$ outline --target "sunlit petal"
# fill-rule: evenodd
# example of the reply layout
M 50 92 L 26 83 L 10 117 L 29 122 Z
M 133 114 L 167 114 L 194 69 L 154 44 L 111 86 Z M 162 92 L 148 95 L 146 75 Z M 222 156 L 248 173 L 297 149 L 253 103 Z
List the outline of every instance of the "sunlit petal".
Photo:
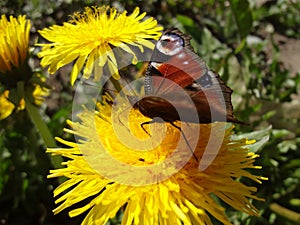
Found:
M 128 16 L 126 11 L 118 13 L 116 9 L 105 6 L 100 7 L 87 7 L 83 13 L 75 13 L 72 19 L 61 26 L 55 25 L 49 28 L 45 28 L 39 32 L 43 37 L 53 43 L 37 44 L 39 46 L 44 46 L 38 55 L 42 58 L 41 65 L 48 68 L 49 73 L 54 73 L 60 68 L 70 63 L 78 58 L 80 58 L 77 68 L 72 70 L 71 81 L 73 85 L 76 77 L 78 77 L 81 68 L 85 66 L 83 74 L 85 78 L 89 78 L 96 68 L 100 71 L 102 69 L 93 66 L 94 63 L 98 63 L 98 66 L 103 67 L 108 64 L 109 70 L 115 79 L 119 77 L 118 72 L 118 65 L 111 47 L 120 48 L 133 55 L 133 63 L 136 63 L 138 59 L 132 50 L 132 46 L 137 46 L 143 53 L 143 47 L 154 49 L 154 44 L 148 40 L 157 40 L 161 34 L 162 27 L 157 26 L 157 21 L 152 18 L 145 18 L 146 12 L 139 15 L 140 11 L 137 7 L 132 14 Z M 94 78 L 100 79 L 99 74 L 94 74 Z M 85 57 L 86 61 L 82 61 Z M 99 57 L 94 56 L 99 55 Z

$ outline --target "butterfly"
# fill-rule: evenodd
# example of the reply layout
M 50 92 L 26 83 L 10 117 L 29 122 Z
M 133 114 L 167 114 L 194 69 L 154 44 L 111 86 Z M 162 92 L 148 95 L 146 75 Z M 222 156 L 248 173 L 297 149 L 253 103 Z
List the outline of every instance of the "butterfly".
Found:
M 198 140 L 196 136 L 187 138 L 180 126 L 177 125 L 176 121 L 198 124 L 206 124 L 216 122 L 230 122 L 244 124 L 243 122 L 236 119 L 233 113 L 233 108 L 231 100 L 232 89 L 228 87 L 218 74 L 209 69 L 205 63 L 195 52 L 190 43 L 191 38 L 175 28 L 165 30 L 156 44 L 146 71 L 144 82 L 145 96 L 139 99 L 135 98 L 128 98 L 134 109 L 138 109 L 143 115 L 151 119 L 151 120 L 141 124 L 142 129 L 151 136 L 144 127 L 147 124 L 158 122 L 168 122 L 180 131 L 190 151 L 198 163 L 198 159 L 192 150 L 196 145 Z M 195 135 L 199 130 L 194 130 Z
M 172 28 L 165 31 L 157 42 L 147 69 L 144 82 L 145 96 L 134 103 L 133 107 L 139 110 L 143 115 L 152 119 L 151 121 L 142 123 L 142 127 L 146 124 L 155 122 L 156 118 L 160 118 L 178 128 L 173 122 L 177 121 L 192 123 L 210 123 L 218 121 L 223 122 L 243 123 L 235 118 L 231 101 L 231 95 L 233 91 L 228 87 L 218 74 L 209 69 L 205 63 L 195 52 L 190 43 L 191 37 L 186 35 L 176 28 Z

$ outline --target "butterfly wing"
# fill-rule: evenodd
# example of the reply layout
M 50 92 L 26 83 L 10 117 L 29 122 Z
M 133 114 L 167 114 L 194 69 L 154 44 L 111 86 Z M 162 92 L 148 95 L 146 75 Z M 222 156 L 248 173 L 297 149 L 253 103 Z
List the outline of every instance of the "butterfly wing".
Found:
M 195 53 L 190 45 L 190 37 L 182 33 L 177 29 L 174 28 L 165 32 L 157 43 L 150 61 L 146 74 L 145 86 L 152 86 L 152 93 L 166 93 L 173 90 L 172 83 L 176 84 L 183 88 L 184 88 L 191 84 L 194 80 L 198 79 L 201 75 L 206 73 L 208 69 L 203 60 Z M 156 75 L 157 76 L 168 78 L 164 80 L 158 79 L 160 80 L 155 79 Z M 146 87 L 146 94 L 151 94 L 148 92 Z
M 222 80 L 219 75 L 209 70 L 204 62 L 194 51 L 190 45 L 190 38 L 175 28 L 166 31 L 157 43 L 146 73 L 145 82 L 145 92 L 148 96 L 140 101 L 140 106 L 141 112 L 151 118 L 160 117 L 167 121 L 172 121 L 179 120 L 187 122 L 199 123 L 210 123 L 216 121 L 221 121 L 240 122 L 234 118 L 231 97 L 232 91 Z M 192 102 L 188 100 L 186 94 L 181 94 L 180 89 L 183 89 L 188 95 Z M 196 107 L 198 118 L 196 118 L 191 114 Z M 178 112 L 181 112 L 179 117 Z M 159 97 L 152 97 L 154 95 Z

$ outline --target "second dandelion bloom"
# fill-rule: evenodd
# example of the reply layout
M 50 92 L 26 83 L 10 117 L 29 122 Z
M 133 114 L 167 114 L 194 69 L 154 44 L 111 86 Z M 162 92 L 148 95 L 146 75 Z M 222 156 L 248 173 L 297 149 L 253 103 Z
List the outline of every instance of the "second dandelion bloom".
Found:
M 38 45 L 43 46 L 39 55 L 42 59 L 40 64 L 45 67 L 49 66 L 49 72 L 53 73 L 63 66 L 75 61 L 71 74 L 71 84 L 73 84 L 83 68 L 83 77 L 88 78 L 94 73 L 94 80 L 100 80 L 103 70 L 103 68 L 106 64 L 111 74 L 118 80 L 118 64 L 113 49 L 117 47 L 132 55 L 131 63 L 136 63 L 138 59 L 132 47 L 138 47 L 142 53 L 145 47 L 153 50 L 154 44 L 149 40 L 157 40 L 161 34 L 162 27 L 157 25 L 157 21 L 150 17 L 145 19 L 146 13 L 140 14 L 139 8 L 136 8 L 131 15 L 127 15 L 127 12 L 120 13 L 114 8 L 106 6 L 100 7 L 86 7 L 84 13 L 75 13 L 70 21 L 66 22 L 62 26 L 56 25 L 39 31 L 41 35 L 51 43 Z
M 0 24 L 0 81 L 5 78 L 2 78 L 3 74 L 1 73 L 13 72 L 11 71 L 22 66 L 26 60 L 28 56 L 29 40 L 30 27 L 31 27 L 29 19 L 28 21 L 25 15 L 21 15 L 16 18 L 12 16 L 9 17 L 9 21 L 5 15 L 1 15 Z M 19 76 L 23 76 L 20 73 Z
M 60 204 L 53 212 L 57 213 L 91 196 L 85 206 L 70 211 L 69 216 L 76 216 L 88 210 L 89 211 L 82 224 L 104 224 L 111 218 L 115 217 L 119 210 L 123 210 L 122 224 L 137 224 L 150 225 L 159 224 L 212 225 L 211 216 L 225 224 L 231 224 L 225 213 L 225 209 L 216 201 L 216 197 L 220 199 L 237 210 L 253 215 L 258 215 L 258 211 L 252 204 L 250 199 L 260 199 L 255 196 L 256 188 L 240 183 L 239 178 L 246 177 L 259 183 L 265 178 L 249 173 L 248 169 L 260 169 L 253 164 L 258 155 L 248 151 L 248 148 L 254 142 L 244 139 L 232 140 L 233 129 L 225 123 L 201 124 L 195 125 L 200 131 L 197 137 L 191 133 L 186 133 L 189 142 L 193 139 L 197 139 L 194 154 L 200 161 L 205 151 L 215 152 L 215 149 L 208 149 L 208 143 L 212 136 L 220 141 L 218 153 L 212 163 L 204 170 L 199 170 L 199 164 L 192 155 L 185 141 L 180 143 L 181 132 L 170 124 L 156 123 L 147 128 L 148 132 L 152 134 L 151 138 L 139 125 L 150 120 L 135 109 L 130 112 L 128 122 L 120 122 L 124 118 L 112 116 L 112 106 L 105 102 L 98 105 L 99 111 L 95 112 L 86 110 L 80 115 L 81 122 L 69 122 L 73 130 L 65 130 L 80 137 L 76 142 L 69 142 L 59 139 L 63 143 L 69 148 L 48 149 L 54 155 L 61 155 L 69 159 L 61 169 L 52 170 L 50 177 L 66 176 L 68 180 L 59 186 L 54 192 L 55 196 L 59 196 L 55 203 Z M 115 130 L 120 126 L 126 126 L 122 131 L 123 140 Z M 132 134 L 146 145 L 138 145 L 133 138 L 128 138 Z
M 49 95 L 49 91 L 43 84 L 45 80 L 40 74 L 33 72 L 28 63 L 30 45 L 29 44 L 31 23 L 24 14 L 17 17 L 1 15 L 0 22 L 0 120 L 4 119 L 11 115 L 15 111 L 25 110 L 25 94 L 34 105 L 39 106 L 43 103 L 45 97 Z

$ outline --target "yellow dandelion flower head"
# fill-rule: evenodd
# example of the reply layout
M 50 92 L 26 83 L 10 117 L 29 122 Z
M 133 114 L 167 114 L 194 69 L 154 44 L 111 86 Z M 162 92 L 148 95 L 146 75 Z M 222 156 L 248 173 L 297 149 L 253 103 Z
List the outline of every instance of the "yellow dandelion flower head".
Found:
M 13 111 L 15 107 L 13 103 L 8 100 L 9 95 L 9 91 L 7 90 L 3 92 L 0 96 L 0 106 L 1 104 L 0 113 L 0 120 L 7 118 Z
M 253 142 L 245 139 L 237 140 L 232 139 L 232 127 L 224 123 L 200 124 L 193 124 L 184 129 L 187 139 L 183 141 L 181 132 L 169 123 L 155 123 L 148 126 L 146 133 L 139 124 L 150 120 L 137 110 L 132 109 L 128 114 L 128 121 L 124 122 L 122 115 L 116 116 L 112 106 L 105 102 L 98 105 L 99 111 L 94 112 L 86 109 L 79 116 L 81 122 L 69 122 L 72 128 L 65 131 L 80 137 L 76 142 L 65 141 L 59 138 L 57 140 L 70 147 L 66 148 L 48 149 L 53 155 L 61 155 L 70 159 L 62 164 L 66 167 L 50 171 L 49 178 L 64 176 L 69 179 L 63 183 L 54 191 L 54 195 L 59 198 L 55 201 L 60 204 L 53 212 L 57 213 L 89 197 L 92 199 L 84 206 L 70 211 L 69 216 L 75 216 L 89 210 L 87 215 L 82 224 L 104 224 L 111 218 L 115 217 L 118 210 L 123 210 L 122 224 L 141 224 L 145 225 L 162 224 L 178 224 L 193 225 L 197 224 L 212 225 L 210 215 L 225 224 L 231 224 L 225 214 L 225 209 L 217 203 L 212 195 L 222 200 L 236 209 L 252 215 L 257 215 L 259 211 L 250 203 L 250 198 L 260 199 L 254 195 L 256 188 L 241 183 L 235 178 L 246 177 L 260 183 L 263 178 L 252 174 L 246 169 L 256 169 L 261 168 L 253 164 L 257 155 L 248 151 L 248 146 Z M 187 142 L 191 142 L 195 139 L 194 158 L 187 146 Z M 195 132 L 198 128 L 199 132 Z
M 103 72 L 103 68 L 107 65 L 109 73 L 117 79 L 119 78 L 117 61 L 120 62 L 120 60 L 116 60 L 116 55 L 113 50 L 119 50 L 124 53 L 128 53 L 133 56 L 130 63 L 136 63 L 138 59 L 136 54 L 132 48 L 138 47 L 142 53 L 145 47 L 153 49 L 154 45 L 150 40 L 157 40 L 161 34 L 162 27 L 157 26 L 157 21 L 150 17 L 144 20 L 146 13 L 141 14 L 138 7 L 128 16 L 126 11 L 118 13 L 116 9 L 106 6 L 101 7 L 86 7 L 84 13 L 75 13 L 70 21 L 66 22 L 61 26 L 57 25 L 39 31 L 40 35 L 52 43 L 38 45 L 43 47 L 38 56 L 42 58 L 41 65 L 45 67 L 49 66 L 48 73 L 54 73 L 63 66 L 75 61 L 71 74 L 71 84 L 73 84 L 84 66 L 83 77 L 88 79 L 94 71 L 94 79 L 99 80 Z
M 0 120 L 6 119 L 9 116 L 15 111 L 20 111 L 25 109 L 25 101 L 24 96 L 18 96 L 16 89 L 11 89 L 13 90 L 6 90 L 1 94 L 0 95 Z M 34 83 L 35 84 L 30 84 L 28 88 L 27 86 L 28 97 L 30 97 L 30 101 L 35 105 L 37 106 L 41 106 L 45 99 L 50 93 L 48 88 L 42 86 Z M 17 98 L 17 101 L 13 101 L 16 100 Z
M 34 91 L 33 89 L 32 95 L 33 99 L 33 103 L 37 106 L 41 106 L 45 100 L 45 98 L 49 96 L 50 92 L 50 89 L 46 87 L 36 84 L 34 84 L 33 87 Z
M 21 15 L 16 18 L 10 15 L 9 21 L 5 15 L 1 15 L 0 24 L 0 76 L 2 76 L 1 74 L 19 67 L 24 63 L 28 55 L 29 39 L 30 29 L 31 25 L 29 20 L 26 20 L 26 15 Z

